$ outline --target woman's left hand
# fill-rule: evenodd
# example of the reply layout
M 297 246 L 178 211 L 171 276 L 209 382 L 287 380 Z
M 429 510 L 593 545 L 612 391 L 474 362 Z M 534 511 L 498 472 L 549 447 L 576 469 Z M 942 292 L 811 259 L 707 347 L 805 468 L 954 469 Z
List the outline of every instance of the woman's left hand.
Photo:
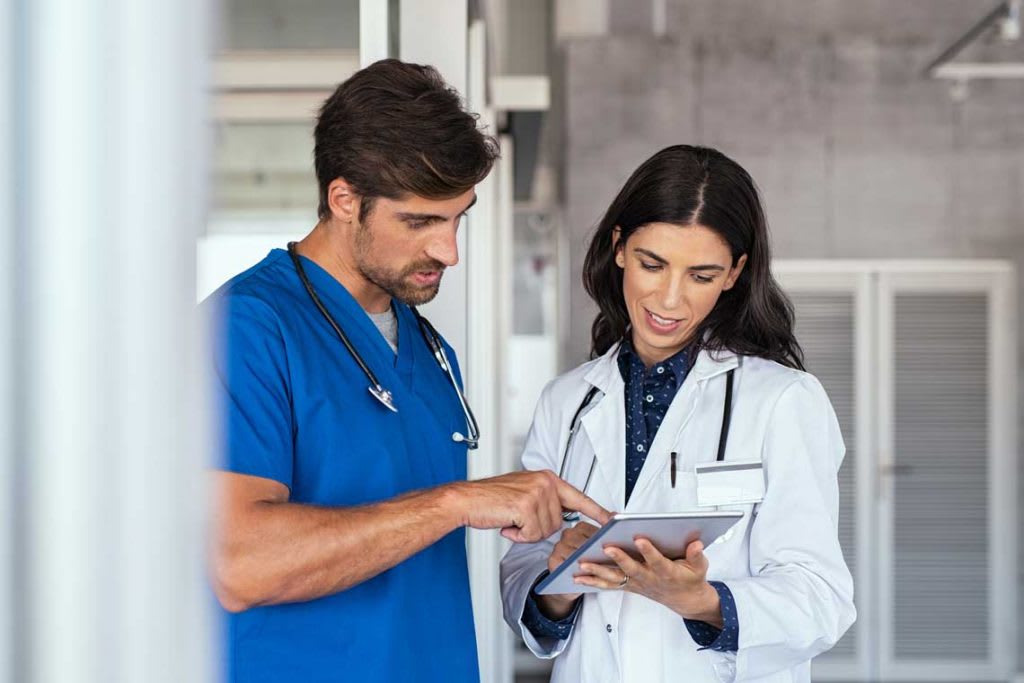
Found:
M 699 541 L 694 541 L 687 546 L 685 559 L 669 560 L 646 538 L 636 538 L 636 546 L 642 555 L 643 561 L 635 560 L 622 550 L 613 546 L 606 546 L 603 551 L 616 565 L 581 563 L 580 568 L 585 573 L 576 576 L 575 583 L 605 589 L 619 589 L 644 596 L 668 607 L 685 618 L 703 621 L 721 628 L 722 622 L 718 593 L 706 580 L 708 561 L 703 552 L 705 546 Z

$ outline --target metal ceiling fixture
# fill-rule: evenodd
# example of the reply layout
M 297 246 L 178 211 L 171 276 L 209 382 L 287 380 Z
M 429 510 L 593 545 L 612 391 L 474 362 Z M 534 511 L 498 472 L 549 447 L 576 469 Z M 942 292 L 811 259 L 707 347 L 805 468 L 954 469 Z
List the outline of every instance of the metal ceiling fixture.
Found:
M 925 67 L 924 75 L 931 78 L 950 80 L 954 81 L 953 96 L 965 97 L 967 84 L 970 80 L 985 79 L 1015 79 L 1024 78 L 1024 62 L 1018 61 L 984 62 L 952 62 L 952 60 L 968 46 L 990 31 L 994 32 L 1003 43 L 1013 43 L 1020 39 L 1022 31 L 1021 17 L 1022 11 L 1022 0 L 1003 0 L 985 16 L 955 41 L 936 58 Z

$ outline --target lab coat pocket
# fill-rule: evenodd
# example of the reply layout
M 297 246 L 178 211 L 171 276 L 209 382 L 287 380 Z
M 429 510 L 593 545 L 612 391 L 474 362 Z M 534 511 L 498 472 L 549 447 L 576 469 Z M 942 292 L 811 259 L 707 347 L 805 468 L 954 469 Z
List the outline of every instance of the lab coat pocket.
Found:
M 649 512 L 690 512 L 697 511 L 697 479 L 693 472 L 677 472 L 674 487 L 668 477 L 667 471 L 665 483 L 658 488 L 659 493 L 658 500 L 648 507 Z
M 740 462 L 715 462 L 696 465 L 695 472 L 697 479 L 697 500 L 701 507 L 727 506 L 739 504 L 757 503 L 763 500 L 766 489 L 762 462 L 758 460 Z

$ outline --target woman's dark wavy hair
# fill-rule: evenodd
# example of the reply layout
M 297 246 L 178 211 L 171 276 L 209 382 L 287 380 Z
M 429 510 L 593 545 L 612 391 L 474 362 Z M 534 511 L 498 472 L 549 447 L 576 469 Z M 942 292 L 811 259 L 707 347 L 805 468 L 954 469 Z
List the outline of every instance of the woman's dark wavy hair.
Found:
M 717 303 L 697 331 L 697 340 L 708 334 L 701 347 L 711 351 L 727 350 L 737 354 L 758 356 L 803 370 L 803 352 L 793 333 L 794 308 L 770 273 L 770 257 L 767 222 L 755 184 L 749 174 L 738 164 L 715 149 L 677 144 L 662 150 L 643 163 L 628 180 L 606 212 L 588 248 L 583 270 L 583 287 L 600 308 L 592 327 L 592 358 L 603 354 L 614 344 L 625 338 L 630 322 L 623 294 L 623 272 L 615 262 L 615 248 L 623 248 L 632 234 L 641 227 L 656 222 L 686 226 L 703 225 L 721 236 L 731 248 L 733 265 L 746 253 L 747 263 L 732 289 L 723 292 Z M 617 226 L 621 231 L 620 241 L 613 247 L 613 236 Z

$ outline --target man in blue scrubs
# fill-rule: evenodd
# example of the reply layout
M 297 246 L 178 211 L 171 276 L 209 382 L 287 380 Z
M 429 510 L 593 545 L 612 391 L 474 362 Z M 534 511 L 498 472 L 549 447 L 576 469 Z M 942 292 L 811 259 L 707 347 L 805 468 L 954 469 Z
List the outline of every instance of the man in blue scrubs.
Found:
M 296 247 L 297 268 L 288 252 L 280 249 L 227 283 L 208 300 L 217 333 L 216 384 L 223 422 L 223 462 L 217 476 L 216 533 L 212 562 L 215 593 L 227 614 L 226 671 L 231 681 L 477 681 L 478 671 L 463 527 L 494 528 L 515 542 L 537 541 L 560 529 L 562 508 L 577 509 L 602 522 L 608 513 L 552 473 L 521 472 L 479 481 L 465 481 L 467 446 L 452 436 L 468 430 L 454 385 L 435 360 L 411 308 L 435 297 L 445 268 L 457 264 L 456 234 L 460 219 L 475 201 L 474 187 L 487 175 L 497 154 L 497 144 L 478 130 L 475 119 L 433 69 L 386 59 L 351 76 L 323 105 L 315 131 L 315 165 L 320 192 L 319 223 Z M 397 413 L 383 406 L 368 390 L 368 377 L 314 301 L 310 289 L 384 387 L 392 392 Z

